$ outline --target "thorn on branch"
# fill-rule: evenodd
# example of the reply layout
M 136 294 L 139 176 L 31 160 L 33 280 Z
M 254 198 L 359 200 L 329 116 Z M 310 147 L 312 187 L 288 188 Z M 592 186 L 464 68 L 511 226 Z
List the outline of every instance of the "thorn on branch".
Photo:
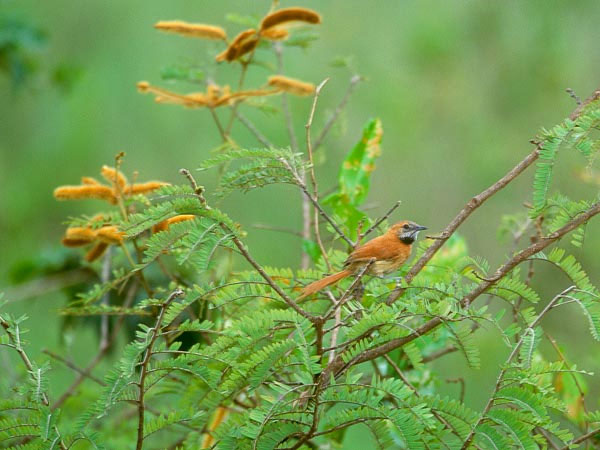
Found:
M 572 88 L 566 88 L 565 90 L 574 101 L 575 99 L 576 104 L 579 106 L 583 105 L 582 104 L 582 100 L 581 99 L 575 92 Z

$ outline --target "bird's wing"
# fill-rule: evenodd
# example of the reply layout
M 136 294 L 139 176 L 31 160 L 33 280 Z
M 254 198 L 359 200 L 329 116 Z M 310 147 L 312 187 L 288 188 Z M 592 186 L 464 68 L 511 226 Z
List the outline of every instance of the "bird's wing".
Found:
M 398 256 L 398 245 L 401 244 L 394 236 L 383 235 L 369 241 L 356 249 L 348 256 L 345 265 L 364 261 L 365 262 L 374 257 L 378 260 L 387 260 L 396 259 Z

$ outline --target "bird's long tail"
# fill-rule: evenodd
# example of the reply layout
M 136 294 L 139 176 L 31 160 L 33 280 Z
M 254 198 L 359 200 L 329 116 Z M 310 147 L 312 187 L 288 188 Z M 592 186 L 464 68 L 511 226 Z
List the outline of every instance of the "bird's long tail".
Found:
M 331 285 L 352 274 L 352 271 L 348 270 L 344 270 L 337 273 L 328 276 L 314 282 L 304 287 L 301 294 L 297 299 L 300 300 L 317 292 L 318 292 L 326 287 Z

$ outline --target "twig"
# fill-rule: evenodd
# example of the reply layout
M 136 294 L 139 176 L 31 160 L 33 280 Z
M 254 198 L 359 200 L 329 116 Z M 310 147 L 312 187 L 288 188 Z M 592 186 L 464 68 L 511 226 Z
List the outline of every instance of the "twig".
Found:
M 599 434 L 600 434 L 600 428 L 591 431 L 571 441 L 568 445 L 564 446 L 561 450 L 567 450 L 572 448 L 572 446 L 579 444 Z
M 334 360 L 335 356 L 335 349 L 337 345 L 337 340 L 341 323 L 341 309 L 337 308 L 334 315 L 335 323 L 334 328 L 332 332 L 330 343 L 331 350 L 329 354 L 329 358 L 328 363 L 330 363 Z
M 79 375 L 61 396 L 61 397 L 52 404 L 51 409 L 54 410 L 60 407 L 68 398 L 72 396 L 77 388 L 105 356 L 115 341 L 125 320 L 126 316 L 122 314 L 117 321 L 111 333 L 111 336 L 105 347 L 99 349 L 95 356 L 85 369 L 83 369 L 83 373 Z M 134 300 L 138 287 L 136 280 L 134 280 L 127 293 L 126 298 L 123 304 L 123 308 L 128 308 Z
M 365 237 L 373 231 L 384 221 L 389 218 L 392 213 L 400 206 L 402 202 L 399 199 L 389 210 L 370 227 L 363 233 L 359 233 L 357 240 L 357 244 Z
M 472 301 L 483 293 L 520 263 L 526 260 L 531 256 L 539 252 L 596 215 L 600 213 L 600 201 L 583 213 L 569 221 L 566 225 L 516 254 L 498 269 L 490 281 L 482 282 L 461 300 L 461 306 L 471 305 Z M 323 371 L 327 375 L 323 378 L 328 380 L 331 374 L 339 375 L 347 368 L 381 356 L 414 340 L 428 333 L 443 323 L 443 318 L 436 317 L 431 319 L 409 334 L 401 338 L 393 339 L 380 346 L 370 349 L 358 355 L 346 364 L 339 356 Z
M 433 257 L 435 254 L 466 219 L 480 206 L 487 200 L 507 185 L 538 159 L 543 143 L 532 140 L 536 148 L 504 176 L 495 183 L 471 199 L 448 225 L 442 233 L 411 268 L 404 278 L 404 280 L 408 285 Z M 594 101 L 600 99 L 600 89 L 598 89 L 571 113 L 570 117 L 571 121 L 577 119 L 587 105 Z M 390 304 L 397 300 L 403 293 L 405 289 L 400 287 L 394 290 L 386 302 Z
M 386 354 L 384 358 L 388 363 L 395 371 L 400 379 L 412 390 L 416 397 L 420 397 L 418 390 L 410 382 L 403 373 L 397 364 L 392 360 L 390 356 Z M 460 435 L 456 429 L 446 420 L 439 414 L 435 411 L 431 410 L 432 414 L 449 430 L 460 438 Z
M 340 298 L 331 308 L 325 315 L 325 319 L 328 320 L 330 319 L 337 309 L 340 309 L 346 299 L 349 298 L 350 294 L 354 291 L 355 287 L 359 284 L 361 280 L 366 274 L 370 268 L 375 262 L 377 258 L 371 257 L 361 269 L 351 284 L 342 295 Z
M 299 153 L 299 147 L 293 124 L 293 120 L 289 105 L 287 93 L 281 92 L 281 99 L 282 109 L 292 152 Z M 310 227 L 310 207 L 308 199 L 303 196 L 301 197 L 302 205 L 302 236 L 304 240 L 309 241 L 311 236 Z M 281 43 L 275 42 L 273 45 L 277 60 L 278 74 L 283 74 L 283 49 Z M 310 262 L 309 256 L 306 252 L 302 252 L 301 259 L 301 269 L 308 269 Z M 305 182 L 307 177 L 304 171 L 298 176 Z
M 31 376 L 36 372 L 27 354 L 23 348 L 21 344 L 21 339 L 19 330 L 18 325 L 14 331 L 11 330 L 10 324 L 6 321 L 0 316 L 0 324 L 5 330 L 7 334 L 12 347 L 19 355 Z M 49 406 L 49 400 L 46 392 L 41 391 L 40 395 L 42 402 L 45 406 Z
M 581 105 L 582 103 L 581 99 L 580 98 L 575 92 L 572 88 L 566 88 L 565 90 L 574 101 L 575 99 L 575 101 L 577 105 Z
M 467 218 L 480 206 L 488 199 L 507 185 L 533 163 L 537 160 L 542 145 L 538 143 L 533 151 L 529 154 L 503 177 L 491 186 L 471 199 L 448 225 L 442 233 L 411 268 L 404 278 L 405 283 L 408 285 L 433 257 L 442 246 Z M 391 304 L 399 298 L 404 292 L 405 288 L 399 287 L 394 290 L 386 302 L 387 304 Z
M 45 295 L 52 292 L 71 286 L 88 281 L 93 277 L 96 278 L 96 275 L 90 269 L 75 269 L 66 271 L 36 279 L 17 285 L 12 288 L 5 290 L 5 296 L 11 303 Z
M 62 356 L 51 351 L 47 349 L 42 349 L 42 353 L 46 354 L 56 360 L 64 364 L 64 365 L 78 373 L 84 377 L 88 378 L 101 386 L 106 386 L 106 383 L 102 380 L 87 372 Z
M 466 450 L 469 446 L 475 434 L 476 429 L 482 421 L 493 405 L 496 395 L 500 388 L 506 371 L 510 368 L 509 366 L 513 359 L 517 354 L 522 344 L 525 337 L 531 332 L 532 332 L 545 315 L 545 314 L 551 310 L 555 303 L 561 299 L 577 286 L 570 286 L 554 297 L 539 314 L 536 318 L 522 334 L 520 339 L 515 345 L 501 369 L 496 381 L 494 388 L 479 418 L 472 427 L 463 444 L 460 450 Z
M 112 257 L 112 247 L 108 246 L 104 256 L 101 275 L 101 281 L 103 285 L 108 282 L 110 278 Z M 109 334 L 109 316 L 105 314 L 101 315 L 100 334 L 100 338 L 99 347 L 100 349 L 107 345 Z M 107 291 L 103 296 L 100 303 L 104 306 L 108 306 L 110 299 L 110 291 Z
M 452 378 L 446 379 L 446 382 L 451 383 L 456 383 L 460 384 L 460 391 L 459 398 L 461 403 L 464 403 L 465 389 L 465 381 L 463 377 L 460 377 L 456 378 Z
M 228 232 L 232 233 L 232 240 L 240 252 L 244 257 L 257 271 L 261 276 L 277 293 L 281 297 L 284 302 L 302 316 L 314 322 L 315 317 L 304 310 L 279 287 L 274 281 L 264 270 L 261 265 L 257 263 L 249 253 L 242 242 L 233 233 L 225 224 L 221 224 Z
M 279 227 L 267 225 L 267 224 L 256 223 L 256 224 L 251 225 L 252 227 L 263 230 L 280 232 L 283 233 L 291 234 L 298 237 L 302 237 L 302 233 L 299 231 L 294 230 L 286 228 Z
M 231 229 L 226 224 L 221 222 L 219 224 L 222 229 L 231 235 L 231 239 L 240 252 L 244 257 L 257 271 L 261 276 L 282 299 L 289 306 L 304 317 L 314 322 L 317 318 L 304 310 L 279 287 L 274 281 L 265 271 L 262 267 L 249 253 L 245 246 Z M 198 186 L 192 174 L 186 169 L 180 169 L 180 173 L 185 174 L 194 189 L 194 186 Z M 204 207 L 209 208 L 206 204 L 206 200 L 202 197 L 201 199 L 204 203 Z
M 256 138 L 261 144 L 268 148 L 275 147 L 256 127 L 251 121 L 240 112 L 235 109 L 233 112 L 235 116 Z
M 143 359 L 140 364 L 140 375 L 138 385 L 138 397 L 137 401 L 138 409 L 138 416 L 137 439 L 136 450 L 141 450 L 143 445 L 144 433 L 144 427 L 145 405 L 144 401 L 145 389 L 145 380 L 148 370 L 148 364 L 151 358 L 153 346 L 159 336 L 163 318 L 166 311 L 171 302 L 178 297 L 184 295 L 184 291 L 180 289 L 175 289 L 161 306 L 160 312 L 157 318 L 155 325 L 151 331 L 151 336 L 146 348 L 146 349 Z
M 318 186 L 315 171 L 315 167 L 311 139 L 311 129 L 318 99 L 321 91 L 324 86 L 328 82 L 329 78 L 325 78 L 316 88 L 311 109 L 307 123 L 305 126 L 306 130 L 306 143 L 310 166 L 309 168 L 311 181 L 313 189 L 313 194 L 314 198 L 318 203 Z M 315 237 L 328 269 L 331 273 L 332 268 L 321 238 L 319 227 L 319 211 L 315 206 L 314 211 L 314 227 Z
M 342 99 L 334 111 L 334 112 L 324 126 L 314 145 L 313 150 L 317 150 L 320 146 L 330 130 L 332 126 L 335 122 L 345 107 L 351 95 L 359 82 L 363 80 L 363 77 L 359 75 L 355 75 L 350 78 L 350 83 Z
M 280 160 L 286 167 L 290 172 L 294 178 L 297 184 L 301 189 L 305 195 L 310 201 L 318 210 L 321 215 L 334 229 L 341 238 L 352 248 L 354 244 L 345 234 L 333 220 L 323 209 L 319 203 L 312 195 L 308 190 L 306 184 L 302 179 L 297 173 L 284 158 L 280 158 Z

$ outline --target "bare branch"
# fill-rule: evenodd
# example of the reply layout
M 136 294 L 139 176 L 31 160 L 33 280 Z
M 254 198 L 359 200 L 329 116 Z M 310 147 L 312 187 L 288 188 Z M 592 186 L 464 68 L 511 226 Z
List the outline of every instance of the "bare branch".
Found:
M 502 367 L 498 376 L 493 390 L 478 420 L 474 423 L 461 448 L 461 450 L 465 450 L 469 447 L 474 436 L 476 429 L 482 421 L 493 405 L 496 395 L 500 388 L 505 374 L 514 358 L 517 354 L 525 338 L 540 322 L 547 312 L 549 312 L 555 304 L 557 302 L 575 288 L 577 286 L 570 286 L 554 297 L 539 314 L 533 322 L 523 332 L 518 342 L 514 345 L 513 349 Z
M 357 240 L 357 244 L 365 237 L 377 228 L 383 221 L 387 220 L 394 211 L 399 207 L 402 202 L 399 199 L 382 217 L 376 220 L 376 222 L 363 233 L 359 233 Z
M 143 445 L 144 433 L 144 427 L 145 405 L 144 398 L 146 390 L 145 389 L 145 379 L 148 372 L 148 364 L 151 358 L 153 347 L 160 333 L 163 317 L 170 303 L 178 297 L 184 295 L 184 291 L 180 289 L 175 289 L 169 296 L 161 306 L 160 311 L 154 326 L 151 331 L 151 336 L 146 348 L 144 356 L 140 364 L 140 375 L 138 385 L 138 396 L 137 400 L 138 410 L 138 418 L 137 437 L 136 450 L 141 450 Z
M 318 203 L 318 186 L 315 174 L 314 162 L 311 138 L 311 129 L 318 99 L 321 91 L 324 86 L 328 82 L 329 78 L 325 78 L 316 88 L 311 110 L 307 123 L 305 126 L 306 130 L 306 141 L 307 151 L 309 158 L 310 166 L 309 170 L 313 189 L 313 197 Z M 315 206 L 314 211 L 314 227 L 315 237 L 327 266 L 330 272 L 332 268 L 321 238 L 319 227 L 319 211 Z
M 542 145 L 538 143 L 533 151 L 529 154 L 503 177 L 485 190 L 471 199 L 448 225 L 442 233 L 411 268 L 404 278 L 404 281 L 409 284 L 433 257 L 442 246 L 467 218 L 480 206 L 488 199 L 502 189 L 525 170 L 528 167 L 537 160 Z M 405 288 L 399 287 L 394 290 L 386 302 L 387 304 L 391 304 L 399 298 L 404 292 Z
M 350 83 L 344 96 L 336 108 L 334 112 L 324 126 L 314 145 L 313 151 L 316 151 L 320 146 L 324 140 L 333 125 L 345 107 L 351 95 L 355 89 L 358 83 L 364 79 L 361 75 L 355 75 L 350 78 Z
M 237 110 L 232 110 L 235 116 L 256 138 L 261 144 L 268 148 L 275 147 L 256 127 L 250 120 Z
M 577 216 L 560 229 L 543 238 L 516 254 L 500 267 L 490 279 L 481 283 L 465 296 L 460 302 L 463 307 L 470 304 L 500 279 L 506 275 L 520 263 L 526 260 L 531 256 L 541 251 L 571 231 L 600 213 L 600 201 L 585 212 Z M 443 323 L 443 319 L 439 317 L 434 317 L 406 336 L 388 341 L 380 346 L 366 351 L 346 363 L 338 356 L 325 370 L 325 381 L 332 374 L 339 374 L 349 367 L 379 357 L 416 339 L 428 333 Z
M 280 160 L 286 167 L 290 172 L 294 178 L 297 184 L 301 189 L 305 195 L 310 201 L 318 210 L 321 215 L 334 229 L 341 238 L 353 249 L 354 243 L 343 232 L 331 217 L 324 211 L 322 207 L 319 203 L 312 195 L 309 191 L 304 181 L 283 157 Z

